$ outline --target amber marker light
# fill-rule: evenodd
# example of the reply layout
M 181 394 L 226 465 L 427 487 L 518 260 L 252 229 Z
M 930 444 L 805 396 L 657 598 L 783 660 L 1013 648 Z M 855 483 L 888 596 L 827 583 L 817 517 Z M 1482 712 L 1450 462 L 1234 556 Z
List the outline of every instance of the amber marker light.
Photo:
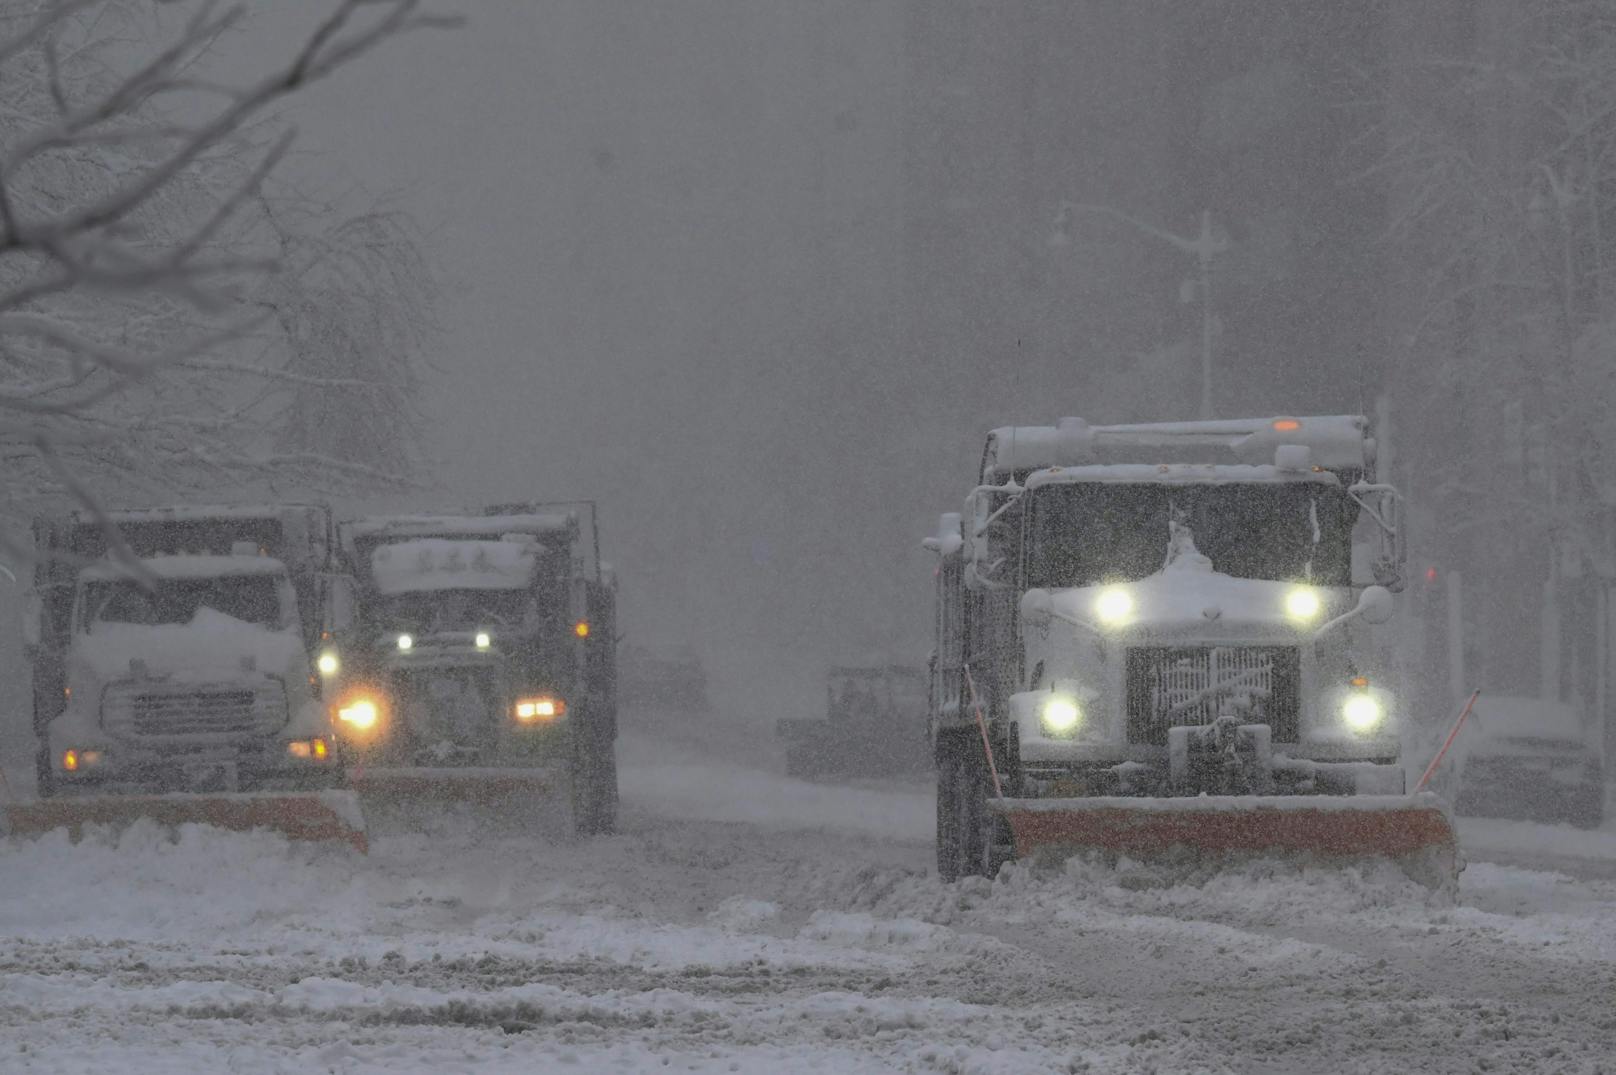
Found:
M 564 715 L 566 711 L 566 702 L 559 698 L 548 696 L 520 699 L 514 707 L 515 716 L 520 722 L 546 721 L 553 720 Z
M 79 767 L 79 755 L 76 750 L 70 749 L 64 752 L 62 760 L 62 766 L 65 771 L 72 772 L 77 771 Z
M 590 633 L 590 626 L 587 621 L 579 621 L 575 624 L 574 633 L 580 638 L 587 638 Z
M 1291 432 L 1298 431 L 1302 424 L 1299 420 L 1291 418 L 1276 419 L 1272 424 L 1272 428 L 1276 431 L 1281 432 Z

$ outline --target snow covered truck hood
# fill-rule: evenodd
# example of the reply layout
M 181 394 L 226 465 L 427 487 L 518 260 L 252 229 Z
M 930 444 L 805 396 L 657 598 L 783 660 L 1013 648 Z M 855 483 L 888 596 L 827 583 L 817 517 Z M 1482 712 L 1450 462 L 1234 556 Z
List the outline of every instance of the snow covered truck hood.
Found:
M 103 683 L 127 677 L 132 673 L 132 662 L 140 662 L 149 676 L 191 682 L 217 681 L 254 673 L 306 677 L 308 660 L 300 634 L 291 629 L 272 630 L 204 608 L 189 623 L 172 625 L 98 624 L 92 632 L 75 636 L 72 643 L 73 657 L 78 668 Z

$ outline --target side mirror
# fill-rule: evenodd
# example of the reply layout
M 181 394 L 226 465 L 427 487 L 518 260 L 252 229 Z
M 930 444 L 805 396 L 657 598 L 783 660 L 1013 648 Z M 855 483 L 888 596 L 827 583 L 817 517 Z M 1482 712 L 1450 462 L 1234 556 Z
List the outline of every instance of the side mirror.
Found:
M 21 629 L 24 645 L 30 651 L 38 649 L 42 644 L 43 636 L 44 607 L 40 596 L 36 590 L 30 589 L 24 593 L 21 621 Z
M 1378 496 L 1375 503 L 1381 528 L 1379 556 L 1373 566 L 1373 574 L 1378 583 L 1394 592 L 1400 592 L 1404 587 L 1407 550 L 1406 515 L 1402 498 L 1395 490 L 1389 488 Z
M 325 614 L 325 629 L 334 633 L 344 632 L 352 626 L 356 602 L 354 580 L 348 575 L 330 575 L 326 577 L 325 596 L 326 603 Z
M 1385 586 L 1373 585 L 1363 589 L 1357 604 L 1357 612 L 1368 623 L 1377 625 L 1386 623 L 1394 616 L 1396 609 L 1396 602 L 1391 592 Z
M 1033 626 L 1047 625 L 1053 619 L 1053 605 L 1051 595 L 1047 589 L 1035 588 L 1027 591 L 1020 600 L 1020 614 L 1025 622 Z

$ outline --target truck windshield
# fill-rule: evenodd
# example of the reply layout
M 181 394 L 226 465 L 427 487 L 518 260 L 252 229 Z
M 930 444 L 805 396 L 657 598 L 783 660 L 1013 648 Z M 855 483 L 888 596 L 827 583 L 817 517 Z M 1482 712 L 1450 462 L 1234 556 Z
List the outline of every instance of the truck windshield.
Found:
M 190 623 L 203 608 L 249 623 L 276 629 L 284 624 L 280 578 L 274 575 L 259 574 L 187 579 L 161 579 L 153 591 L 132 580 L 93 581 L 86 583 L 84 601 L 84 626 L 87 634 L 102 624 L 171 625 Z
M 1315 483 L 1235 483 L 1179 486 L 1096 482 L 1045 486 L 1032 492 L 1027 529 L 1026 574 L 1028 587 L 1060 588 L 1139 579 L 1159 571 L 1164 563 L 1173 518 L 1190 527 L 1197 549 L 1210 559 L 1214 570 L 1234 577 L 1274 580 L 1309 580 L 1321 585 L 1350 585 L 1352 533 L 1359 507 L 1341 488 Z
M 397 594 L 381 598 L 377 627 L 388 630 L 403 630 L 425 635 L 440 632 L 462 632 L 489 629 L 515 630 L 531 624 L 531 617 L 536 614 L 530 592 L 526 590 L 460 590 L 448 589 Z

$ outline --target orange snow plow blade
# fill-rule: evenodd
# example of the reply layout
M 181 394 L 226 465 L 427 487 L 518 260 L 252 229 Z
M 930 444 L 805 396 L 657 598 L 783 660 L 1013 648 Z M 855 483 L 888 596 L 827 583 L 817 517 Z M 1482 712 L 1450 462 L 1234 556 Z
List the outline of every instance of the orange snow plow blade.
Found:
M 990 807 L 1005 817 L 1011 831 L 1017 857 L 1036 860 L 1090 852 L 1142 861 L 1178 857 L 1251 857 L 1297 855 L 1324 860 L 1381 858 L 1396 862 L 1413 879 L 1436 889 L 1453 885 L 1461 868 L 1455 831 L 1448 815 L 1434 795 L 1413 796 L 1199 797 L 1148 799 L 1133 798 L 1017 799 L 989 800 Z
M 349 770 L 349 785 L 363 800 L 384 803 L 468 803 L 483 807 L 493 807 L 516 801 L 547 797 L 558 788 L 554 772 L 537 768 L 496 768 L 444 767 L 440 768 L 372 768 Z
M 368 852 L 367 830 L 355 796 L 345 790 L 321 792 L 72 796 L 9 804 L 4 809 L 7 833 L 14 836 L 38 835 L 60 829 L 67 830 L 75 841 L 81 838 L 86 825 L 104 825 L 120 829 L 145 818 L 170 829 L 185 824 L 202 824 L 234 831 L 269 829 L 294 840 L 347 843 L 361 853 Z

